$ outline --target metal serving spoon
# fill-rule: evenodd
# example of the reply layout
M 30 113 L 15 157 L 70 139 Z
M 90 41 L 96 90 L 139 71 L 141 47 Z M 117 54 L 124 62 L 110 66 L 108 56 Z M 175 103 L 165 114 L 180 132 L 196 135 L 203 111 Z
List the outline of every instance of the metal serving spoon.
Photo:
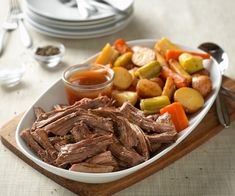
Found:
M 208 43 L 202 43 L 202 44 L 198 46 L 198 48 L 208 53 L 216 60 L 220 67 L 219 66 L 221 74 L 223 75 L 228 66 L 228 57 L 226 53 L 221 47 L 214 43 L 206 42 Z M 221 124 L 226 128 L 228 128 L 230 125 L 230 118 L 227 107 L 222 96 L 221 96 L 220 92 L 219 92 L 216 99 L 216 108 L 218 117 Z

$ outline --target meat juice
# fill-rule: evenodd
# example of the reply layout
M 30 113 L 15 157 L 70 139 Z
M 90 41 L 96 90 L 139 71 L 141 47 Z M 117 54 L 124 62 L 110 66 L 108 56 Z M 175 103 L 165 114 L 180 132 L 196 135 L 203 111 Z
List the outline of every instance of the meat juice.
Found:
M 65 89 L 68 98 L 69 104 L 72 104 L 77 101 L 82 99 L 83 98 L 95 98 L 102 95 L 111 96 L 112 88 L 112 83 L 107 82 L 110 80 L 110 79 L 107 71 L 103 69 L 98 69 L 100 70 L 89 70 L 81 72 L 76 72 L 72 74 L 68 78 L 68 82 L 72 85 L 65 85 Z

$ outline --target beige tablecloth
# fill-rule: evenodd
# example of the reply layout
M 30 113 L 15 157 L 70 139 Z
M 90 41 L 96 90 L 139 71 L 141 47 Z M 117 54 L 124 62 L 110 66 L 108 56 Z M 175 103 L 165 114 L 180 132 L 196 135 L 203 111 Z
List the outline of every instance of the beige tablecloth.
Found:
M 64 43 L 66 47 L 66 54 L 64 60 L 65 65 L 78 63 L 95 53 L 99 51 L 106 42 L 112 42 L 117 38 L 121 37 L 127 40 L 167 37 L 176 42 L 184 44 L 193 47 L 197 47 L 201 42 L 208 41 L 216 42 L 225 48 L 230 58 L 230 66 L 226 73 L 229 76 L 235 79 L 235 41 L 234 37 L 235 27 L 235 0 L 179 0 L 175 1 L 171 0 L 136 0 L 134 18 L 127 28 L 118 33 L 108 36 L 96 39 L 82 40 L 76 40 L 56 39 L 39 34 L 28 25 L 35 46 L 42 42 L 55 41 Z M 223 131 L 212 139 L 194 151 L 168 167 L 133 186 L 118 193 L 116 195 L 197 195 L 209 195 L 213 196 L 218 195 L 235 195 L 235 131 L 234 133 L 235 123 L 228 129 Z M 28 52 L 23 46 L 19 38 L 19 32 L 15 31 L 8 36 L 7 47 L 4 54 L 0 59 L 0 67 L 6 67 L 24 62 L 26 65 L 27 71 L 22 84 L 12 89 L 0 88 L 0 125 L 2 125 L 19 113 L 26 110 L 36 99 L 41 94 L 59 78 L 64 67 L 62 66 L 54 70 L 49 70 L 44 68 L 39 65 L 30 57 Z M 5 196 L 60 195 L 74 195 L 73 193 L 60 186 L 36 171 L 22 161 L 0 143 L 0 195 Z M 8 1 L 0 0 L 0 25 L 7 16 L 8 6 Z

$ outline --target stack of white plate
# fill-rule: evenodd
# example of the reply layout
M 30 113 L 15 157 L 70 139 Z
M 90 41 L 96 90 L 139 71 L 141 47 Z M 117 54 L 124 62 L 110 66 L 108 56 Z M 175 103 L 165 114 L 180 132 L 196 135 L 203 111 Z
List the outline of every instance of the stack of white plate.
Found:
M 133 4 L 134 0 L 115 0 L 124 8 L 121 12 L 107 4 L 108 1 L 114 2 L 114 0 L 105 0 L 107 2 L 102 1 L 90 0 L 85 0 L 96 10 L 89 11 L 89 16 L 86 18 L 79 13 L 77 1 L 75 0 L 26 0 L 24 8 L 26 19 L 35 29 L 44 34 L 55 37 L 75 39 L 85 39 L 90 38 L 99 37 L 111 34 L 120 30 L 124 28 L 131 21 L 133 14 Z

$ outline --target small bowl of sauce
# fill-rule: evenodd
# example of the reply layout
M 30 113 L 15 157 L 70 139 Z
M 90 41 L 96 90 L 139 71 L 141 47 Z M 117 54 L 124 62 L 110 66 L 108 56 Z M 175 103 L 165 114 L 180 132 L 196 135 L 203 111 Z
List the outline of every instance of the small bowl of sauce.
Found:
M 89 98 L 95 98 L 99 96 L 104 95 L 111 96 L 114 74 L 113 70 L 102 65 L 92 64 L 80 64 L 72 66 L 71 66 L 67 68 L 64 72 L 62 76 L 62 80 L 63 80 L 69 104 L 72 104 L 79 100 L 86 97 Z

